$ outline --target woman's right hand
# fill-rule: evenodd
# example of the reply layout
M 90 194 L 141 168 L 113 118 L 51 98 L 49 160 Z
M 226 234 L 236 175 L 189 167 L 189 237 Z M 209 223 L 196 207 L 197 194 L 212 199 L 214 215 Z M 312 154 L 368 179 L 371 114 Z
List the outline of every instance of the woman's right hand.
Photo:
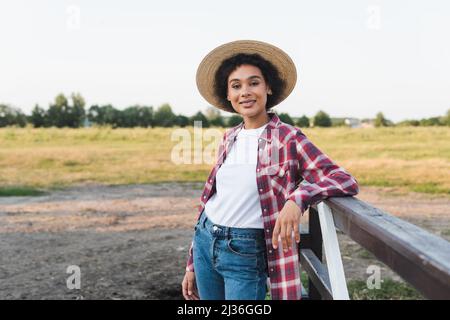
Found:
M 186 300 L 199 300 L 198 292 L 197 290 L 195 278 L 195 274 L 194 272 L 186 271 L 182 284 L 182 289 L 183 295 Z

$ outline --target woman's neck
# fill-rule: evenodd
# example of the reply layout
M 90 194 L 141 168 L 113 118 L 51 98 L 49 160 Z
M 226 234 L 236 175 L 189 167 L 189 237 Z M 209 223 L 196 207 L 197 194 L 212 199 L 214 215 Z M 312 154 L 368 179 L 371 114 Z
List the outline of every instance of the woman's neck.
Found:
M 266 124 L 270 119 L 268 114 L 266 113 L 268 112 L 264 112 L 254 117 L 244 117 L 244 128 L 247 129 L 254 129 L 259 128 Z

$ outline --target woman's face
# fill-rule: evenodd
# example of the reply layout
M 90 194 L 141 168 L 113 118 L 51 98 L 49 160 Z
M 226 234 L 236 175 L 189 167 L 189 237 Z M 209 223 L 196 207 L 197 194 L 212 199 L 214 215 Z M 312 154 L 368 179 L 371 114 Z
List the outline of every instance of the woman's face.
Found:
M 230 101 L 235 111 L 245 117 L 255 117 L 266 112 L 267 93 L 271 94 L 270 89 L 266 83 L 262 74 L 258 67 L 251 65 L 243 65 L 240 66 L 230 74 L 227 81 L 228 91 L 227 99 Z

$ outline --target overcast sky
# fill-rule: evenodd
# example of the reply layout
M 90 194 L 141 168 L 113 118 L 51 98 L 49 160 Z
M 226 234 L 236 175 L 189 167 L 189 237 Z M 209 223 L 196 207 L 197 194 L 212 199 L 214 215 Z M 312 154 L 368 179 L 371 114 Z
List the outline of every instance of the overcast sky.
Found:
M 36 103 L 46 108 L 58 93 L 81 92 L 88 105 L 112 103 L 116 108 L 122 109 L 133 104 L 143 104 L 157 107 L 163 103 L 170 103 L 175 113 L 190 115 L 208 106 L 196 90 L 195 73 L 199 62 L 212 49 L 225 42 L 241 39 L 254 39 L 269 42 L 280 47 L 292 57 L 298 69 L 298 83 L 291 96 L 275 108 L 280 112 L 288 112 L 293 116 L 313 116 L 320 108 L 334 117 L 373 117 L 381 110 L 388 119 L 395 121 L 443 115 L 450 107 L 450 1 L 381 0 L 299 1 L 290 0 L 258 1 L 229 0 L 225 1 L 198 0 L 180 1 L 45 0 L 35 1 L 0 1 L 0 103 L 8 103 L 29 113 Z

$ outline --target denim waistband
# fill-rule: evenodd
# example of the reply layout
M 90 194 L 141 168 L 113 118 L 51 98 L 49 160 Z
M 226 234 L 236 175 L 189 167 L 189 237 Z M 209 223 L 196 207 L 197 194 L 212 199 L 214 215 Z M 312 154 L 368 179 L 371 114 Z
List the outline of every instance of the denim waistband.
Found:
M 213 223 L 207 216 L 203 210 L 199 220 L 201 225 L 213 235 L 217 237 L 229 237 L 231 236 L 236 237 L 249 238 L 260 239 L 264 239 L 264 230 L 255 228 L 244 228 L 228 227 Z

